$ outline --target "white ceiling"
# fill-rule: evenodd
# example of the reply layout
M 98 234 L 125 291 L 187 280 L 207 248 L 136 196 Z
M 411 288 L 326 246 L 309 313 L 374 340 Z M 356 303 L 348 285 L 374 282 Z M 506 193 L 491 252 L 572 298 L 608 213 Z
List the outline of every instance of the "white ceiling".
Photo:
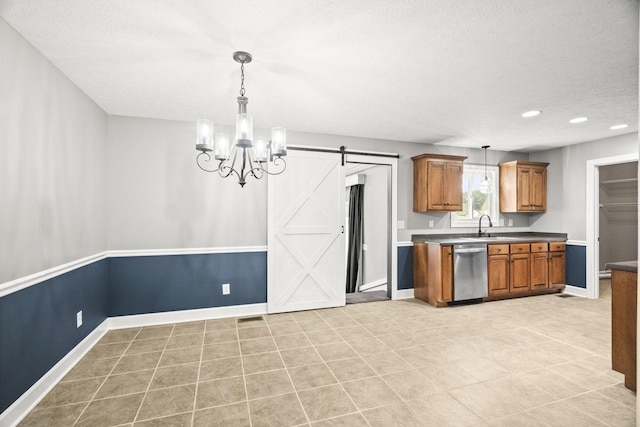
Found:
M 239 86 L 239 65 L 231 59 L 233 51 L 244 50 L 253 54 L 254 61 L 245 67 L 247 96 L 255 127 L 285 126 L 290 130 L 471 147 L 491 145 L 492 149 L 534 151 L 637 131 L 638 117 L 638 0 L 267 0 L 0 0 L 0 15 L 109 114 L 192 121 L 204 115 L 219 123 L 233 124 Z M 534 108 L 544 112 L 536 118 L 522 119 L 520 113 Z M 590 117 L 587 123 L 572 125 L 567 121 L 578 116 Z M 610 125 L 629 123 L 627 130 L 611 131 Z

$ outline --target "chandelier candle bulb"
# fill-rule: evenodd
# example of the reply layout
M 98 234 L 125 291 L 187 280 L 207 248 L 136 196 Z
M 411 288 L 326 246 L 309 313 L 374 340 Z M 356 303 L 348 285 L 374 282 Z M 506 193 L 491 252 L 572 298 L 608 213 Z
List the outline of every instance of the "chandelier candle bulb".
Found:
M 286 156 L 286 129 L 282 127 L 274 127 L 272 129 L 271 152 L 272 156 Z
M 215 160 L 227 160 L 230 155 L 230 143 L 228 134 L 223 133 L 216 134 L 215 155 Z
M 267 142 L 265 138 L 261 137 L 256 137 L 254 147 L 253 146 L 255 159 L 258 162 L 266 162 L 268 157 Z
M 240 113 L 237 115 L 236 126 L 236 134 L 238 147 L 247 148 L 252 146 L 253 134 L 252 116 L 246 113 Z
M 202 151 L 202 152 L 211 151 L 214 149 L 214 141 L 213 137 L 214 125 L 212 121 L 205 119 L 200 119 L 197 123 L 197 130 L 196 149 Z

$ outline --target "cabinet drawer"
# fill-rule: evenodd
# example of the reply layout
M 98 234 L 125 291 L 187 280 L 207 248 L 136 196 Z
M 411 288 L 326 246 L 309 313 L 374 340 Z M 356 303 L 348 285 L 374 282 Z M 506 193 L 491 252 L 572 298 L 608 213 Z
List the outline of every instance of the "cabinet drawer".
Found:
M 548 244 L 546 243 L 531 243 L 531 252 L 534 253 L 543 252 L 547 252 L 548 250 Z
M 566 247 L 566 244 L 563 242 L 551 242 L 553 243 L 549 243 L 549 251 L 565 251 Z
M 509 245 L 505 244 L 503 245 L 488 245 L 488 255 L 497 255 L 502 254 L 506 255 L 509 254 Z
M 530 251 L 530 246 L 527 242 L 526 244 L 511 244 L 510 247 L 510 251 L 512 254 L 517 253 L 529 253 Z

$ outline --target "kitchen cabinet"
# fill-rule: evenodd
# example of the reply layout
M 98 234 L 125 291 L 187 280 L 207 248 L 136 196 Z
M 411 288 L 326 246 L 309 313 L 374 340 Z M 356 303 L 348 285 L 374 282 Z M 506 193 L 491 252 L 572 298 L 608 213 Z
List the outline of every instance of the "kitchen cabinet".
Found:
M 499 182 L 499 192 L 500 212 L 545 212 L 547 195 L 546 186 L 546 172 L 548 163 L 516 161 L 499 164 L 500 175 Z
M 566 284 L 566 244 L 563 242 L 554 242 L 549 244 L 549 266 L 548 281 L 549 287 L 552 287 Z
M 488 245 L 488 293 L 490 296 L 499 295 L 504 295 L 509 293 L 509 272 L 510 268 L 509 249 L 509 245 Z
M 530 283 L 530 287 L 532 290 L 548 288 L 549 282 L 549 262 L 548 243 L 532 243 L 530 246 L 531 253 L 530 258 L 531 266 Z
M 607 268 L 611 270 L 611 350 L 612 369 L 625 375 L 624 386 L 636 392 L 637 364 L 637 291 L 638 284 L 637 273 L 637 261 L 628 261 L 626 262 L 607 263 Z
M 448 302 L 452 301 L 453 291 L 453 252 L 451 246 L 442 246 L 438 244 L 430 244 L 414 243 L 413 250 L 414 272 L 414 297 L 437 307 L 445 306 Z
M 566 285 L 565 262 L 565 253 L 566 247 L 564 242 L 536 242 L 523 244 L 488 244 L 488 287 L 489 299 L 499 299 L 494 297 L 517 296 L 522 294 L 535 295 L 544 292 L 556 291 Z
M 420 212 L 438 211 L 443 212 L 450 211 L 454 212 L 463 210 L 462 184 L 463 170 L 463 162 L 467 157 L 433 154 L 425 154 L 418 156 L 412 157 L 414 174 L 413 185 L 413 211 Z
M 514 244 L 510 245 L 510 270 L 509 291 L 512 293 L 529 291 L 530 287 L 530 250 L 528 242 L 527 244 Z

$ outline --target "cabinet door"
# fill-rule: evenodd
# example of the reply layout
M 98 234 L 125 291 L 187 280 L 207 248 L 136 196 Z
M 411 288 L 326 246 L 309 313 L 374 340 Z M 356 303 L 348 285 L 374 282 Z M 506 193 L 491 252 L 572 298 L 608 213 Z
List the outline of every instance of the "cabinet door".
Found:
M 488 258 L 488 291 L 489 295 L 496 295 L 507 294 L 509 291 L 509 263 L 510 265 L 509 255 L 490 255 Z
M 429 161 L 427 168 L 427 210 L 446 210 L 445 189 L 445 183 L 446 175 L 445 162 L 437 162 Z
M 530 285 L 532 290 L 537 289 L 543 289 L 548 287 L 548 252 L 540 252 L 536 253 L 531 253 L 531 274 Z
M 530 198 L 530 209 L 534 211 L 546 211 L 546 168 L 536 168 L 530 170 L 530 181 L 531 189 L 529 194 Z
M 530 256 L 528 252 L 523 254 L 511 254 L 510 283 L 510 292 L 522 292 L 530 290 L 529 282 L 530 284 Z
M 558 285 L 566 285 L 565 266 L 565 252 L 550 252 L 549 263 L 549 286 L 552 287 Z
M 444 194 L 446 210 L 455 212 L 463 210 L 462 176 L 463 178 L 463 167 L 462 163 L 447 162 L 445 166 L 446 170 L 444 185 Z
M 529 211 L 532 209 L 531 202 L 532 176 L 532 170 L 529 168 L 518 167 L 517 172 L 517 207 L 518 211 Z

